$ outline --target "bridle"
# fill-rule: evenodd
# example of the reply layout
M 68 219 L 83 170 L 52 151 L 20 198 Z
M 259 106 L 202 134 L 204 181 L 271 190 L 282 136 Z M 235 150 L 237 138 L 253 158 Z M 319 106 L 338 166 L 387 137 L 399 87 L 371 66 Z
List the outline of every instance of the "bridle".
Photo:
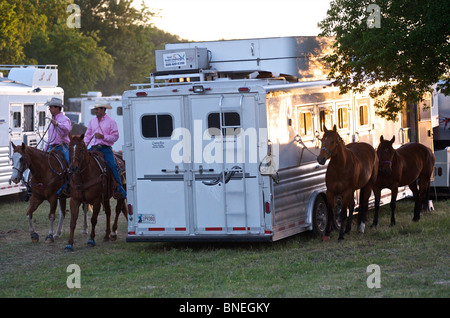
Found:
M 330 158 L 331 158 L 334 153 L 336 152 L 338 147 L 336 146 L 333 151 L 331 151 L 324 146 L 323 147 L 322 145 L 321 150 L 324 150 L 327 154 L 329 159 Z M 338 143 L 343 141 L 343 139 L 338 135 L 337 134 L 336 143 L 337 145 Z

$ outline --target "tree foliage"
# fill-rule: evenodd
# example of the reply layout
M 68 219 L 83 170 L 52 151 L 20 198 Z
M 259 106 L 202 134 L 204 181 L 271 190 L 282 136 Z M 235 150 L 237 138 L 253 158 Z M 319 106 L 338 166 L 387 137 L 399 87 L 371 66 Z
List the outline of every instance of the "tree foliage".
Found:
M 165 42 L 179 42 L 179 37 L 164 32 L 152 26 L 151 20 L 154 15 L 143 3 L 139 10 L 132 6 L 133 0 L 79 0 L 75 1 L 81 10 L 81 28 L 70 28 L 67 23 L 71 13 L 66 10 L 74 0 L 0 0 L 0 64 L 58 64 L 59 84 L 65 91 L 65 97 L 79 97 L 81 93 L 99 89 L 104 95 L 119 94 L 130 87 L 131 83 L 147 81 L 146 78 L 154 67 L 154 50 L 162 48 Z
M 330 5 L 326 18 L 319 23 L 323 36 L 335 36 L 334 53 L 324 57 L 332 69 L 328 77 L 335 80 L 342 92 L 361 91 L 371 87 L 370 96 L 376 99 L 377 113 L 383 117 L 393 120 L 406 103 L 417 103 L 421 101 L 425 93 L 430 90 L 430 86 L 443 79 L 444 83 L 442 89 L 445 94 L 450 94 L 449 72 L 450 45 L 450 7 L 446 0 L 377 0 L 376 4 L 379 8 L 380 15 L 367 10 L 370 4 L 375 4 L 374 0 L 333 0 Z M 373 20 L 379 18 L 379 27 L 374 27 Z

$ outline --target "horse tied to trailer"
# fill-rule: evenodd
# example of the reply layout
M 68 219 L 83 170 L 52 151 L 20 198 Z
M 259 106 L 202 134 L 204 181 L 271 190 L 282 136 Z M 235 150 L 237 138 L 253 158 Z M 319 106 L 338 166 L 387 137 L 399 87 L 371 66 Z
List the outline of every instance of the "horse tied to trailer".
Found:
M 375 197 L 375 209 L 372 227 L 377 226 L 378 222 L 378 215 L 380 203 L 381 189 L 388 188 L 392 191 L 390 204 L 391 210 L 391 226 L 395 225 L 395 209 L 398 190 L 398 187 L 408 185 L 413 193 L 415 204 L 413 221 L 419 221 L 421 208 L 426 205 L 428 208 L 428 200 L 431 178 L 433 172 L 435 161 L 434 155 L 429 148 L 419 143 L 409 143 L 402 146 L 396 150 L 392 146 L 395 140 L 395 136 L 390 140 L 386 140 L 381 136 L 379 145 L 377 149 L 377 155 L 379 159 L 379 173 L 373 189 Z
M 342 139 L 336 131 L 336 126 L 334 125 L 333 130 L 329 130 L 324 127 L 325 132 L 322 139 L 322 146 L 317 160 L 319 164 L 324 165 L 327 159 L 330 159 L 326 173 L 326 190 L 328 217 L 327 228 L 323 239 L 328 241 L 334 215 L 333 208 L 335 205 L 335 200 L 340 197 L 342 203 L 340 215 L 341 224 L 339 240 L 344 240 L 344 227 L 346 219 L 345 233 L 349 233 L 351 229 L 351 223 L 354 207 L 354 194 L 355 190 L 360 189 L 360 209 L 358 216 L 360 228 L 360 232 L 364 233 L 365 222 L 368 206 L 369 197 L 370 197 L 373 185 L 377 177 L 378 167 L 378 159 L 375 150 L 371 145 L 362 142 L 345 145 Z M 349 208 L 349 215 L 347 220 L 347 208 Z

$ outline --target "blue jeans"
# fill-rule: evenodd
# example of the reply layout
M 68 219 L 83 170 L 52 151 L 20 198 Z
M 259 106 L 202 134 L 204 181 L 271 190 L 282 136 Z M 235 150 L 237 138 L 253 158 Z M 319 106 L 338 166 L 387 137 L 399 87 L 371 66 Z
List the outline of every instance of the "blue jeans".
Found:
M 52 149 L 60 151 L 63 154 L 64 158 L 68 165 L 69 165 L 69 152 L 68 145 L 66 144 L 60 144 L 56 146 L 52 145 L 47 149 L 47 152 L 50 152 Z
M 114 178 L 119 185 L 122 186 L 122 184 L 119 173 L 118 167 L 115 161 L 114 155 L 112 149 L 108 146 L 97 145 L 92 147 L 88 150 L 90 151 L 94 150 L 94 149 L 103 153 L 105 161 L 106 161 L 112 173 Z

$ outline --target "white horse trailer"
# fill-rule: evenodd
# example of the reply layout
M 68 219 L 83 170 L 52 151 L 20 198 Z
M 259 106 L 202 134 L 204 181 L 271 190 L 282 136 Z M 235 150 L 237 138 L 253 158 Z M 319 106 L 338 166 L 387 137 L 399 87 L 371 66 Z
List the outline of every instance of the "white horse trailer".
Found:
M 339 89 L 329 81 L 317 80 L 311 67 L 319 67 L 317 58 L 306 53 L 316 51 L 322 40 L 314 37 L 280 38 L 177 44 L 175 48 L 157 53 L 157 73 L 151 75 L 151 84 L 136 84 L 136 89 L 124 92 L 122 99 L 124 114 L 124 157 L 126 163 L 129 219 L 127 241 L 273 241 L 308 230 L 322 233 L 326 225 L 325 173 L 327 166 L 321 166 L 316 161 L 324 125 L 330 129 L 335 124 L 345 142 L 364 141 L 376 146 L 382 134 L 387 138 L 404 133 L 405 120 L 390 122 L 376 118 L 373 102 L 367 94 L 339 94 Z M 247 77 L 267 76 L 270 69 L 261 69 L 262 61 L 282 76 L 302 78 L 301 74 L 308 74 L 303 82 L 290 82 L 285 79 L 263 78 L 251 79 Z M 191 70 L 189 64 L 210 67 L 205 70 Z M 401 187 L 398 198 L 404 197 L 409 192 L 406 187 Z M 276 53 L 267 51 L 271 46 L 287 50 Z M 232 52 L 233 61 L 227 60 L 225 52 Z M 396 141 L 407 142 L 406 134 Z M 238 52 L 243 52 L 244 57 L 238 61 Z M 390 190 L 382 193 L 390 198 Z M 200 47 L 206 48 L 206 52 L 201 53 Z M 158 78 L 167 82 L 158 84 Z M 166 70 L 173 66 L 177 70 Z
M 12 185 L 10 182 L 12 171 L 12 164 L 10 158 L 12 154 L 11 141 L 17 145 L 23 142 L 29 146 L 43 148 L 45 143 L 41 141 L 49 121 L 45 119 L 51 116 L 48 109 L 44 104 L 53 97 L 55 97 L 63 99 L 64 93 L 63 89 L 58 86 L 58 73 L 57 66 L 53 65 L 23 66 L 1 65 L 0 70 L 5 70 L 9 71 L 8 77 L 0 76 L 0 195 L 4 195 L 21 192 L 25 190 L 24 184 Z

